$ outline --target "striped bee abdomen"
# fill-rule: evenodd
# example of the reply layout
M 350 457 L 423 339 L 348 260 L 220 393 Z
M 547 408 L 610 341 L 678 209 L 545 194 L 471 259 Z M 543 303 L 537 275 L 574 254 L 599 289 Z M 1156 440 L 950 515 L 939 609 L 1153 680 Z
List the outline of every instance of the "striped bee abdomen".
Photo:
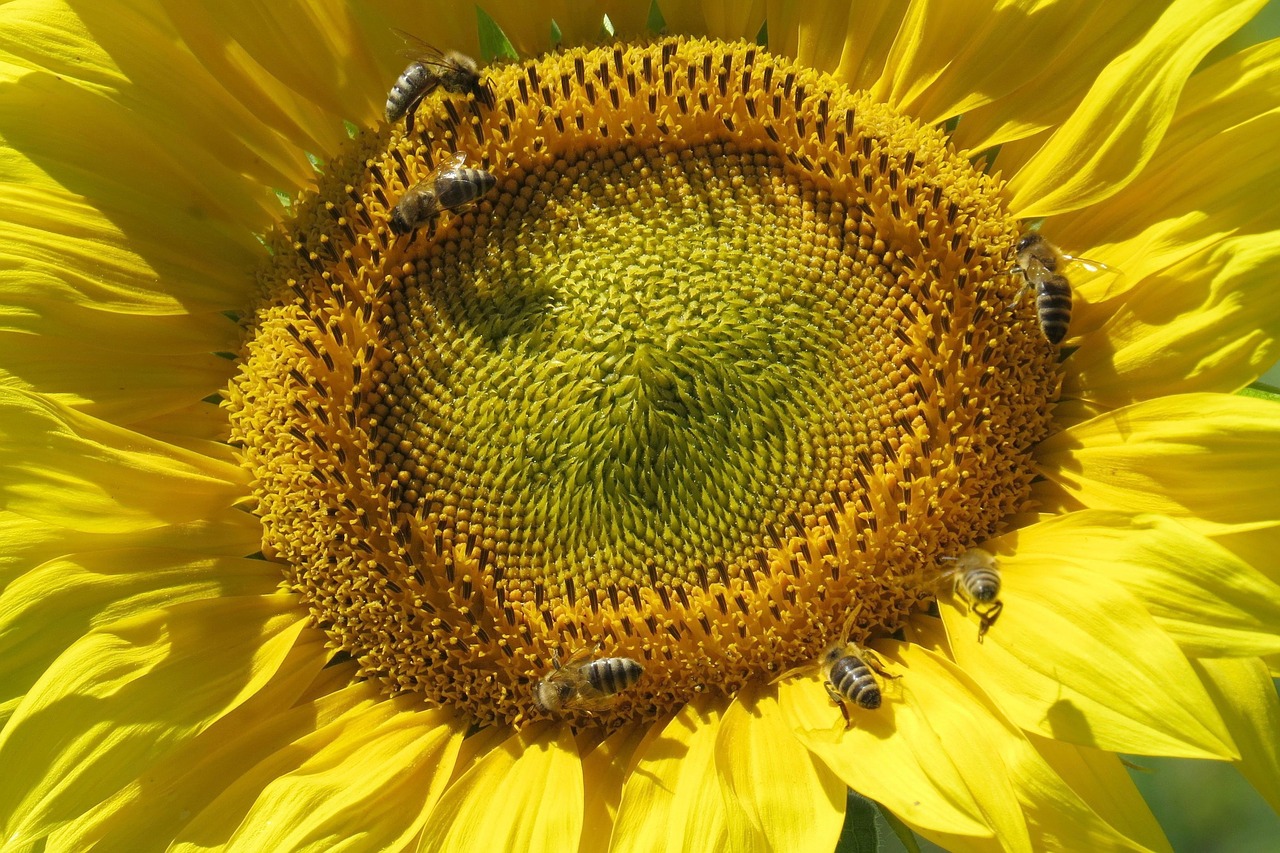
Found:
M 836 658 L 830 665 L 828 673 L 828 681 L 837 693 L 862 708 L 873 711 L 881 706 L 881 690 L 872 670 L 861 658 L 853 654 L 834 651 L 828 655 Z
M 496 177 L 488 171 L 465 167 L 457 167 L 441 172 L 436 179 L 436 190 L 439 202 L 443 209 L 452 210 L 479 199 L 496 185 Z
M 1050 273 L 1042 277 L 1038 282 L 1037 305 L 1040 325 L 1044 337 L 1051 343 L 1057 345 L 1066 337 L 1071 318 L 1072 302 L 1071 285 L 1063 275 L 1056 273 Z
M 634 685 L 643 673 L 643 667 L 634 659 L 622 657 L 614 657 L 592 661 L 582 665 L 581 671 L 590 686 L 606 696 L 612 696 Z

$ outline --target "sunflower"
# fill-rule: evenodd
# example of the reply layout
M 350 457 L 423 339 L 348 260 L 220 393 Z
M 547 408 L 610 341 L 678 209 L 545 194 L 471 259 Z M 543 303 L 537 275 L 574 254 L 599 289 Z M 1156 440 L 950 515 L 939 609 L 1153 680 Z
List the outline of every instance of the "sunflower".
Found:
M 1232 761 L 1273 807 L 1280 807 L 1280 710 L 1270 673 L 1280 654 L 1280 470 L 1275 402 L 1238 395 L 1280 356 L 1275 111 L 1280 41 L 1200 63 L 1259 10 L 1261 2 L 793 4 L 682 3 L 526 4 L 132 3 L 37 0 L 2 7 L 4 229 L 3 567 L 0 571 L 0 845 L 5 849 L 826 850 L 865 824 L 867 798 L 894 824 L 950 849 L 1167 849 L 1117 753 Z M 406 69 L 396 28 L 430 35 Z

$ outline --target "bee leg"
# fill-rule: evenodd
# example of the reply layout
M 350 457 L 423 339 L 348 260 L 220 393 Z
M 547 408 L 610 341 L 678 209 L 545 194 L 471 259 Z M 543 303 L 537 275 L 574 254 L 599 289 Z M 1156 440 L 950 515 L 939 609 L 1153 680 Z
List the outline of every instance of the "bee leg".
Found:
M 824 686 L 833 704 L 840 709 L 845 722 L 845 730 L 853 728 L 853 720 L 849 712 L 847 704 L 844 698 L 837 692 L 829 681 L 824 681 Z
M 973 610 L 980 616 L 980 628 L 978 636 L 979 643 L 983 642 L 984 637 L 988 630 L 994 625 L 1003 609 L 1003 601 L 997 600 L 988 607 L 980 610 L 976 605 Z
M 416 112 L 425 96 L 425 93 L 407 104 L 405 123 L 405 129 L 406 136 L 413 132 Z
M 884 678 L 896 679 L 902 676 L 893 674 L 888 671 L 884 660 L 880 654 L 869 648 L 860 649 L 864 660 L 873 671 L 878 675 Z

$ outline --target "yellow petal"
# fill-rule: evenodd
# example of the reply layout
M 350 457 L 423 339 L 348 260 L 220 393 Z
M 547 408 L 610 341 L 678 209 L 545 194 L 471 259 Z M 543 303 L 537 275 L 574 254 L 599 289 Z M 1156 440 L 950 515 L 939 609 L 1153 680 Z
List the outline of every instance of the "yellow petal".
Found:
M 1016 793 L 999 756 L 1004 752 L 1002 740 L 1015 736 L 972 691 L 971 682 L 950 663 L 917 645 L 886 642 L 876 648 L 906 670 L 884 687 L 884 704 L 876 711 L 848 708 L 854 724 L 849 730 L 817 677 L 788 679 L 779 685 L 780 704 L 798 738 L 853 790 L 884 805 L 924 837 L 950 850 L 1029 849 L 1030 843 Z
M 0 362 L 7 366 L 11 387 L 31 392 L 38 392 L 89 415 L 126 426 L 159 416 L 219 391 L 234 374 L 235 364 L 211 352 L 190 355 L 168 354 L 163 352 L 125 353 L 89 342 L 76 343 L 65 338 L 0 332 Z
M 636 750 L 653 729 L 665 727 L 666 721 L 660 720 L 653 724 L 624 726 L 605 739 L 583 758 L 583 777 L 587 793 L 581 842 L 579 848 L 580 853 L 607 853 L 626 778 L 632 766 Z
M 1152 161 L 1138 178 L 1102 205 L 1056 217 L 1047 225 L 1060 245 L 1109 262 L 1125 273 L 1100 288 L 1084 288 L 1093 302 L 1116 296 L 1154 274 L 1194 256 L 1226 237 L 1262 234 L 1274 230 L 1280 201 L 1269 188 L 1274 186 L 1280 163 L 1273 143 L 1280 118 L 1280 43 L 1278 39 L 1235 54 L 1192 76 L 1184 90 L 1172 122 Z
M 1094 308 L 1101 323 L 1094 331 L 1075 326 L 1079 348 L 1069 362 L 1063 393 L 1114 408 L 1142 399 L 1200 391 L 1233 392 L 1256 379 L 1280 358 L 1280 293 L 1274 285 L 1274 271 L 1280 259 L 1280 236 L 1271 233 L 1225 240 L 1180 264 L 1156 274 L 1105 305 Z M 1269 141 L 1280 131 L 1280 122 L 1268 131 Z
M 729 816 L 714 769 L 715 746 L 722 714 L 709 699 L 688 704 L 664 727 L 653 727 L 633 757 L 634 766 L 626 781 L 610 847 L 611 851 L 722 850 L 729 836 Z
M 659 4 L 669 32 L 682 33 L 705 33 L 707 25 L 704 10 L 705 4 L 699 0 L 686 1 L 686 2 Z
M 765 0 L 751 0 L 747 3 L 740 0 L 703 0 L 702 5 L 706 28 L 704 32 L 711 37 L 727 41 L 740 40 L 754 41 L 755 37 L 765 20 Z
M 1275 522 L 1277 510 L 1275 483 L 1280 480 L 1280 423 L 1274 404 L 1263 400 L 1212 394 L 1188 394 L 1137 403 L 1072 427 L 1045 440 L 1037 449 L 1040 471 L 1087 507 L 1170 516 L 1201 532 L 1213 535 Z
M 168 749 L 194 735 L 256 693 L 279 669 L 305 624 L 305 613 L 291 595 L 200 600 L 124 620 L 90 633 L 60 656 L 31 690 L 0 735 L 0 763 L 25 785 L 0 786 L 0 815 L 8 815 L 3 837 L 10 840 L 39 838 L 59 824 L 81 814 L 136 777 Z
M 545 723 L 527 727 L 478 759 L 472 768 L 448 788 L 431 813 L 417 849 L 424 851 L 438 851 L 567 850 L 576 849 L 581 832 L 584 791 L 580 759 L 568 725 Z
M 51 848 L 62 850 L 97 849 L 144 850 L 158 838 L 175 839 L 200 827 L 188 823 L 269 756 L 310 736 L 342 716 L 387 701 L 370 681 L 347 687 L 315 701 L 299 702 L 300 692 L 324 665 L 323 636 L 316 632 L 300 640 L 274 677 L 256 694 L 198 734 L 177 745 L 140 776 L 85 815 L 73 821 L 50 837 Z M 228 813 L 216 812 L 213 834 L 225 843 L 252 803 L 252 795 Z M 307 757 L 297 752 L 295 762 Z M 265 776 L 259 786 L 274 777 Z
M 69 277 L 62 266 L 70 260 L 60 251 L 51 257 L 23 261 L 0 273 L 0 285 L 7 303 L 0 311 L 5 331 L 0 333 L 0 360 L 12 376 L 8 384 L 54 396 L 85 413 L 121 424 L 130 424 L 186 407 L 223 387 L 236 368 L 234 363 L 214 353 L 235 351 L 240 334 L 235 323 L 219 312 L 162 316 L 126 313 L 83 304 L 85 295 L 70 294 L 61 280 Z M 152 278 L 152 273 L 138 270 L 132 274 Z M 56 278 L 58 283 L 44 288 Z M 217 406 L 205 404 L 213 412 Z
M 102 49 L 81 21 L 65 5 L 49 3 L 8 3 L 0 14 L 0 56 L 5 64 L 14 67 L 5 71 L 6 77 L 20 78 L 22 70 L 48 69 L 64 77 L 100 87 L 121 89 L 127 86 L 128 79 L 108 52 Z
M 964 40 L 936 80 L 905 107 L 912 114 L 932 124 L 963 113 L 965 122 L 976 107 L 1004 98 L 1036 76 L 1048 65 L 1059 63 L 1062 51 L 1075 49 L 1077 42 L 1090 42 L 1111 48 L 1111 56 L 1120 51 L 1124 30 L 1090 27 L 1089 17 L 1094 5 L 1087 0 L 1033 0 L 1029 2 L 1000 2 L 989 4 L 989 8 L 971 12 Z M 1084 69 L 1077 65 L 1060 75 L 1051 91 L 1040 90 L 1048 98 L 1060 98 L 1080 81 L 1092 83 L 1093 76 L 1085 77 Z M 1089 39 L 1078 37 L 1088 31 Z M 1054 44 L 1056 49 L 1045 49 L 1048 44 Z
M 359 5 L 306 2 L 283 4 L 256 4 L 248 0 L 228 0 L 203 13 L 195 4 L 164 2 L 165 15 L 138 15 L 176 37 L 197 68 L 213 79 L 221 98 L 249 109 L 270 100 L 276 106 L 265 114 L 261 134 L 272 129 L 294 144 L 294 157 L 303 149 L 334 150 L 332 145 L 311 149 L 313 138 L 338 129 L 336 117 L 367 123 L 381 113 L 381 96 L 385 96 L 384 75 L 368 49 L 371 39 L 358 15 Z M 119 41 L 133 35 L 133 28 L 106 23 L 107 9 L 77 7 L 104 47 L 120 49 Z M 171 95 L 162 78 L 162 67 L 131 72 L 134 83 L 169 100 Z M 273 126 L 282 107 L 295 121 L 277 127 Z M 386 19 L 370 21 L 370 27 L 385 32 Z M 295 126 L 305 136 L 290 140 L 286 134 Z M 183 113 L 181 106 L 165 104 L 170 113 Z M 221 46 L 221 57 L 212 50 L 215 44 Z
M 253 852 L 266 850 L 321 851 L 348 849 L 399 849 L 419 833 L 428 812 L 443 792 L 464 728 L 445 710 L 411 710 L 412 703 L 405 703 L 396 713 L 371 726 L 354 719 L 344 736 L 310 750 L 306 741 L 277 754 L 284 761 L 266 760 L 272 776 L 223 850 Z M 256 783 L 257 769 L 226 793 L 231 797 L 240 785 Z
M 104 210 L 60 186 L 38 187 L 45 174 L 9 150 L 0 147 L 0 176 L 15 183 L 0 183 L 0 200 L 7 214 L 0 228 L 0 284 L 9 324 L 18 322 L 12 315 L 35 315 L 48 325 L 48 318 L 76 318 L 109 329 L 109 322 L 123 315 L 139 315 L 154 322 L 157 316 L 218 311 L 242 304 L 251 296 L 252 276 L 245 274 L 260 258 L 261 245 L 237 247 L 224 241 L 202 216 L 186 210 L 168 212 L 165 223 L 150 221 L 160 215 L 161 201 L 135 198 L 142 188 L 112 184 L 100 188 L 101 201 L 112 200 Z M 125 232 L 107 216 L 125 219 L 135 216 L 137 231 Z M 113 209 L 125 199 L 134 199 L 142 211 L 126 214 Z M 211 334 L 202 326 L 195 343 Z M 181 225 L 190 216 L 193 220 L 187 229 Z
M 1273 583 L 1280 584 L 1280 566 L 1274 556 L 1280 552 L 1280 522 L 1247 530 L 1213 536 L 1213 540 L 1236 555 L 1269 578 Z
M 548 2 L 530 3 L 525 0 L 491 0 L 479 5 L 496 20 L 521 55 L 534 56 L 550 49 L 550 23 L 553 19 L 560 28 L 566 45 L 597 42 L 600 37 L 604 14 L 608 15 L 619 37 L 638 36 L 644 33 L 649 4 L 640 0 L 612 0 L 584 3 L 579 0 L 552 0 Z M 436 4 L 442 10 L 430 16 L 430 20 L 457 17 L 456 4 L 446 2 Z M 474 27 L 474 19 L 468 14 L 467 18 Z M 670 10 L 663 8 L 664 15 Z
M 1027 731 L 1074 743 L 1117 751 L 1199 757 L 1232 757 L 1235 753 L 1225 727 L 1180 650 L 1133 596 L 1109 578 L 1098 562 L 1101 555 L 1078 531 L 1074 545 L 1064 546 L 1052 523 L 1020 530 L 1015 556 L 1001 558 L 1003 612 L 981 645 L 977 629 L 954 595 L 941 600 L 940 609 L 957 663 L 979 683 L 1012 721 Z
M 1257 658 L 1236 659 L 1200 659 L 1192 662 L 1208 691 L 1218 706 L 1233 737 L 1240 748 L 1241 759 L 1235 763 L 1253 786 L 1276 811 L 1280 813 L 1280 743 L 1277 738 L 1280 728 L 1280 701 L 1267 666 Z
M 955 0 L 941 4 L 935 0 L 911 0 L 886 60 L 882 76 L 868 88 L 875 98 L 910 112 L 928 89 L 940 76 L 970 38 L 972 21 L 992 13 L 992 0 Z M 935 117 L 917 113 L 926 122 L 933 121 Z
M 549 2 L 531 3 L 520 0 L 490 0 L 480 6 L 498 25 L 516 50 L 523 56 L 536 56 L 551 49 L 551 21 L 555 21 L 570 45 L 593 40 L 599 35 L 601 24 L 600 15 L 574 15 L 570 4 L 564 0 L 549 0 Z M 474 29 L 474 21 L 469 14 L 463 22 Z M 464 16 L 445 14 L 440 17 L 447 19 L 458 19 Z M 592 4 L 579 4 L 580 8 L 590 9 Z
M 509 728 L 497 726 L 489 726 L 467 736 L 461 745 L 449 783 L 450 787 L 474 767 L 478 762 L 499 747 L 512 736 Z
M 134 547 L 151 547 L 179 549 L 207 557 L 220 556 L 238 556 L 255 552 L 261 545 L 261 525 L 257 518 L 240 510 L 228 507 L 185 525 L 115 535 L 70 531 L 60 526 L 30 519 L 8 511 L 0 511 L 0 590 L 32 568 L 54 559 L 83 552 Z
M 901 26 L 906 5 L 892 0 L 875 0 L 853 4 L 837 0 L 818 0 L 803 7 L 790 6 L 787 12 L 804 14 L 778 15 L 770 8 L 768 20 L 771 50 L 785 50 L 785 44 L 778 43 L 786 35 L 786 26 L 794 26 L 794 54 L 800 63 L 831 73 L 854 89 L 866 89 L 881 77 L 890 50 Z
M 357 114 L 335 105 L 322 120 L 314 105 L 357 90 L 334 79 L 357 77 L 360 64 L 353 53 L 366 39 L 349 37 L 340 44 L 342 26 L 334 16 L 317 28 L 308 28 L 312 4 L 294 4 L 254 15 L 248 5 L 230 1 L 202 21 L 203 34 L 177 26 L 165 11 L 181 19 L 184 4 L 166 4 L 170 9 L 108 9 L 98 4 L 55 2 L 6 5 L 2 30 L 8 37 L 0 48 L 48 79 L 53 98 L 63 89 L 78 89 L 91 96 L 106 95 L 122 118 L 130 117 L 162 146 L 184 138 L 189 149 L 195 146 L 212 151 L 230 168 L 226 177 L 230 184 L 259 182 L 274 185 L 272 166 L 284 166 L 296 175 L 295 187 L 308 178 L 302 150 L 324 150 L 306 130 L 330 125 L 329 132 L 340 131 L 334 116 Z M 241 101 L 226 90 L 228 85 L 244 84 L 246 76 L 256 80 L 250 91 L 269 87 L 269 95 Z M 207 64 L 191 52 L 192 35 L 196 44 L 218 41 L 222 61 Z M 274 126 L 282 104 L 310 113 L 309 123 Z M 85 68 L 78 65 L 79 53 L 112 57 L 148 57 L 146 62 L 122 60 L 124 68 L 100 59 Z M 284 86 L 282 65 L 311 62 L 313 74 L 298 74 Z M 268 67 L 245 56 L 244 48 L 266 47 L 258 56 Z M 27 45 L 29 37 L 55 49 L 48 54 Z M 41 38 L 50 29 L 61 29 L 60 39 Z M 287 23 L 261 21 L 270 14 L 287 19 Z M 330 33 L 328 46 L 320 37 Z
M 230 460 L 221 461 L 167 445 L 12 390 L 0 389 L 0 467 L 7 473 L 0 488 L 9 510 L 77 530 L 108 533 L 132 531 L 192 521 L 230 506 L 246 492 L 245 472 Z
M 193 800 L 194 810 L 167 817 L 165 822 L 178 824 L 172 848 L 190 851 L 226 848 L 264 789 L 317 756 L 364 738 L 402 713 L 412 713 L 411 703 L 391 701 L 371 690 L 351 687 L 330 696 L 289 709 L 287 705 L 270 711 L 246 732 L 229 728 L 233 721 L 243 725 L 245 721 L 236 711 L 178 750 L 159 766 L 161 774 L 174 772 L 172 759 L 186 757 L 212 774 L 205 792 L 194 791 L 186 774 L 180 772 L 168 780 L 180 805 Z M 138 820 L 137 812 L 145 812 L 150 792 L 144 787 L 141 794 L 124 789 L 136 799 L 125 812 L 126 826 Z M 218 734 L 231 738 L 240 755 L 229 752 L 227 746 L 208 739 Z
M 1160 827 L 1120 763 L 1114 755 L 1013 730 L 1003 714 L 976 684 L 971 683 L 971 689 L 1015 735 L 1002 741 L 1003 756 L 1025 814 L 1035 849 L 1068 849 L 1075 845 L 1095 849 L 1137 849 L 1169 850 Z M 905 632 L 909 640 L 945 657 L 950 655 L 950 645 L 941 619 L 919 615 L 912 618 Z
M 190 552 L 146 549 L 98 551 L 51 560 L 16 579 L 0 594 L 0 701 L 25 692 L 63 651 L 90 630 L 158 608 L 192 600 L 222 596 L 269 595 L 279 587 L 280 574 L 263 561 L 223 557 L 194 557 Z
M 1254 16 L 1266 0 L 1176 0 L 1135 48 L 1125 53 L 1104 70 L 1075 113 L 1062 124 L 1040 151 L 1010 179 L 1011 208 L 1024 218 L 1041 217 L 1093 204 L 1115 193 L 1136 176 L 1151 157 L 1171 118 L 1184 82 L 1207 52 Z
M 984 703 L 994 718 L 1004 724 L 1008 736 L 999 740 L 1000 755 L 1013 783 L 1024 812 L 1034 849 L 1069 849 L 1075 847 L 1093 850 L 1144 850 L 1151 846 L 1168 848 L 1153 818 L 1154 833 L 1142 825 L 1140 834 L 1129 838 L 1103 818 L 1104 804 L 1081 797 L 1080 788 L 1071 786 L 1035 747 L 1044 739 L 1030 739 L 1008 722 L 1001 711 L 976 683 L 957 673 L 977 699 Z M 1126 817 L 1123 826 L 1136 828 L 1140 821 Z M 1100 792 L 1083 785 L 1087 792 L 1095 794 Z
M 1077 38 L 1027 39 L 1028 44 L 1041 48 L 1042 56 L 1031 64 L 1027 73 L 1008 76 L 1018 87 L 985 105 L 967 109 L 951 138 L 958 149 L 976 152 L 998 145 L 1007 144 L 998 157 L 1003 168 L 1008 161 L 1021 166 L 1044 140 L 1030 147 L 1026 157 L 1011 157 L 1011 141 L 1026 138 L 1058 125 L 1071 114 L 1108 64 L 1134 46 L 1159 18 L 1163 4 L 1124 5 L 1086 2 L 1041 4 L 1033 21 L 1021 18 L 1022 4 L 1010 3 L 996 18 L 1013 36 L 1053 28 L 1064 14 L 1071 20 L 1058 30 L 1087 34 Z M 1053 45 L 1051 50 L 1042 49 L 1046 43 Z M 975 91 L 989 91 L 990 85 Z
M 98 93 L 71 84 L 48 73 L 35 72 L 8 88 L 0 105 L 0 121 L 8 148 L 0 156 L 0 175 L 78 197 L 108 218 L 127 238 L 124 244 L 145 257 L 153 245 L 162 258 L 174 256 L 160 245 L 166 240 L 178 243 L 191 260 L 175 259 L 174 266 L 202 266 L 220 261 L 247 270 L 263 251 L 253 234 L 266 230 L 282 210 L 270 187 L 295 188 L 310 180 L 310 167 L 301 151 L 294 154 L 299 163 L 287 173 L 270 169 L 234 135 L 218 134 L 233 151 L 213 151 L 192 143 L 194 131 L 179 133 L 172 112 L 152 104 L 150 111 L 135 112 Z M 230 126 L 248 125 L 253 118 L 247 114 L 229 121 Z M 245 275 L 241 293 L 252 294 L 252 276 Z M 55 212 L 58 195 L 53 195 L 46 216 Z M 174 73 L 174 87 L 188 82 Z M 24 220 L 34 220 L 37 215 L 24 213 Z
M 835 848 L 845 816 L 846 785 L 808 752 L 797 740 L 783 718 L 775 692 L 754 686 L 741 690 L 723 717 L 715 749 L 716 768 L 725 787 L 725 798 L 737 803 L 744 811 L 753 830 L 750 849 L 764 851 L 827 850 Z
M 1158 820 L 1153 815 L 1121 760 L 1112 753 L 1029 734 L 1030 741 L 1055 772 L 1077 792 L 1099 816 L 1126 837 L 1152 850 L 1166 851 L 1171 849 Z
M 1040 553 L 1053 553 L 1082 572 L 1095 568 L 1099 554 L 1106 557 L 1106 576 L 1140 599 L 1162 629 L 1176 641 L 1187 654 L 1197 656 L 1254 656 L 1280 652 L 1280 587 L 1214 541 L 1164 517 L 1089 510 L 1063 516 L 1041 523 L 1020 540 L 1019 552 L 1030 546 Z
M 801 58 L 798 53 L 801 26 L 809 19 L 795 0 L 766 0 L 766 20 L 768 24 L 768 50 L 776 54 L 800 59 L 802 63 L 817 68 L 823 67 Z M 825 9 L 829 0 L 817 0 L 818 9 Z

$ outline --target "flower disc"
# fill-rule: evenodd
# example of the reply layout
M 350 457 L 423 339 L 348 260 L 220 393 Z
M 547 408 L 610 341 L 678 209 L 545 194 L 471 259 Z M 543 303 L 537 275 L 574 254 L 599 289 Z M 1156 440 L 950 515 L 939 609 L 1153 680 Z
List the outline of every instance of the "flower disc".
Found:
M 358 660 L 366 674 L 487 723 L 537 717 L 532 685 L 569 656 L 631 657 L 645 668 L 637 684 L 594 709 L 566 709 L 578 722 L 657 718 L 703 690 L 728 691 L 815 659 L 831 640 L 889 633 L 939 589 L 940 560 L 988 538 L 1025 505 L 1033 472 L 1031 450 L 1045 435 L 1059 382 L 1055 350 L 1043 341 L 1020 279 L 1008 272 L 1019 225 L 1006 214 L 1000 185 L 947 147 L 946 137 L 820 75 L 748 45 L 673 38 L 645 45 L 581 49 L 485 71 L 486 97 L 436 92 L 420 105 L 413 134 L 385 127 L 359 135 L 277 240 L 230 403 L 266 532 L 265 544 L 336 646 Z M 496 177 L 496 187 L 467 209 L 447 210 L 404 237 L 388 227 L 396 203 L 456 156 Z

